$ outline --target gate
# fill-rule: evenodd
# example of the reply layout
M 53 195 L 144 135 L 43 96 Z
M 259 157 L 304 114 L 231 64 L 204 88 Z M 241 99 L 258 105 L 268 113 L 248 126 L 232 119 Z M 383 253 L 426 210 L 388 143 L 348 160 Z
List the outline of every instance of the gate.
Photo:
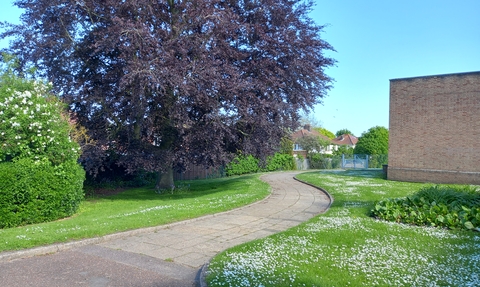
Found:
M 369 167 L 368 162 L 369 156 L 367 155 L 358 155 L 354 154 L 352 157 L 348 156 L 346 157 L 343 153 L 342 155 L 342 168 L 344 169 L 348 168 L 359 169 L 365 169 Z

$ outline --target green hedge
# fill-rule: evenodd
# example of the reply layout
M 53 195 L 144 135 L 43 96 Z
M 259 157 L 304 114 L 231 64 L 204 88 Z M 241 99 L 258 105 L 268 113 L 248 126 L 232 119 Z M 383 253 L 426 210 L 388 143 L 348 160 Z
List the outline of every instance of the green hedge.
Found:
M 261 168 L 259 164 L 259 160 L 251 155 L 246 156 L 242 155 L 237 156 L 228 164 L 226 168 L 226 172 L 227 176 L 247 174 L 250 173 L 255 173 L 261 171 L 295 170 L 295 165 L 294 156 L 287 154 L 277 153 L 267 158 L 266 167 Z
M 246 156 L 242 155 L 238 155 L 240 156 L 237 156 L 228 164 L 226 168 L 226 172 L 227 176 L 247 174 L 250 173 L 255 173 L 259 171 L 259 160 L 255 158 L 251 155 Z
M 276 154 L 267 158 L 267 164 L 264 170 L 267 171 L 290 170 L 294 170 L 296 166 L 295 160 L 293 156 L 289 154 L 276 153 Z
M 21 159 L 14 162 L 0 163 L 0 228 L 5 228 L 54 220 L 72 215 L 76 212 L 83 197 L 83 182 L 85 178 L 85 172 L 79 164 L 73 161 L 68 161 L 54 167 L 49 161 L 37 162 L 28 159 Z

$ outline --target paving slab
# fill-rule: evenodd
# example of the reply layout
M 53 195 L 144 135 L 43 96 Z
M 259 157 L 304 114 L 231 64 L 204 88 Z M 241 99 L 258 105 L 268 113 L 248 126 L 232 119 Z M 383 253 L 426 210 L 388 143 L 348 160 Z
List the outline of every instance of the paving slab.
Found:
M 298 172 L 267 173 L 260 178 L 271 185 L 271 195 L 262 201 L 235 210 L 168 225 L 142 229 L 81 241 L 42 247 L 16 252 L 8 252 L 0 253 L 0 278 L 1 286 L 155 286 L 175 287 L 199 286 L 203 283 L 200 277 L 201 268 L 214 256 L 224 250 L 242 243 L 261 238 L 280 232 L 297 225 L 328 209 L 331 203 L 331 198 L 326 192 L 297 181 L 293 178 Z

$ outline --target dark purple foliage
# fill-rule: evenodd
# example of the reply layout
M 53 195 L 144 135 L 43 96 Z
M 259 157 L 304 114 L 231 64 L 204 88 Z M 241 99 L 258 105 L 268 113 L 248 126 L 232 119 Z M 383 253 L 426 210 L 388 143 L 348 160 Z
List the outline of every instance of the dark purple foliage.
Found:
M 286 131 L 297 127 L 299 112 L 321 102 L 332 80 L 324 72 L 325 68 L 334 65 L 335 61 L 323 55 L 324 50 L 334 49 L 319 37 L 323 27 L 314 24 L 308 16 L 312 3 L 298 0 L 123 0 L 19 0 L 14 3 L 25 11 L 20 25 L 7 25 L 7 31 L 0 36 L 14 36 L 8 52 L 17 55 L 23 67 L 36 66 L 40 75 L 52 81 L 57 93 L 66 99 L 81 124 L 87 128 L 97 143 L 95 152 L 84 152 L 84 162 L 92 162 L 87 168 L 99 167 L 93 163 L 95 154 L 108 148 L 119 155 L 118 163 L 125 165 L 128 169 L 165 170 L 169 168 L 183 168 L 190 163 L 209 165 L 222 165 L 238 152 L 263 157 L 275 151 Z

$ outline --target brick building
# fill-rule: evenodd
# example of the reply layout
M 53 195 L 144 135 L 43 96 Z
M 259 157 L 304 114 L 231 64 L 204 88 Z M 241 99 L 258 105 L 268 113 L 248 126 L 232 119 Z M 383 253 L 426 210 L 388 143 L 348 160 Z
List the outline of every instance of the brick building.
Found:
M 390 79 L 390 110 L 388 180 L 442 183 L 480 184 L 480 72 L 452 74 L 398 79 Z

